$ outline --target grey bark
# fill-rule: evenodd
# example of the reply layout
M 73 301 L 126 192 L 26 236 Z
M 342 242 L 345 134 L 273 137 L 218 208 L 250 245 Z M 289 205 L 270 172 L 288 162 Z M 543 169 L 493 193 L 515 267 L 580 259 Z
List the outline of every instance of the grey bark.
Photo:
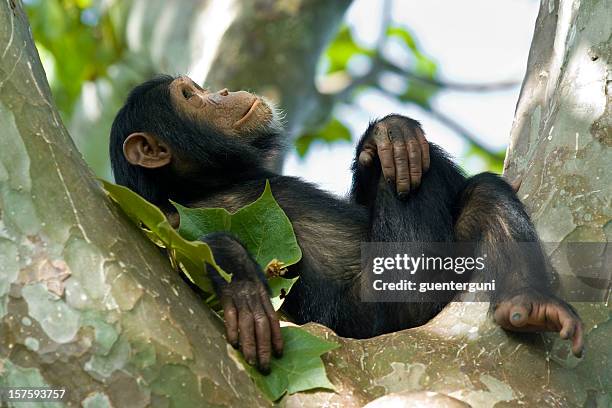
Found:
M 21 4 L 3 0 L 0 6 L 0 167 L 0 386 L 46 386 L 66 389 L 71 406 L 148 406 L 268 405 L 251 381 L 228 354 L 219 319 L 201 302 L 170 267 L 164 256 L 150 244 L 105 196 L 82 159 L 59 118 Z
M 527 72 L 520 95 L 505 164 L 505 173 L 510 180 L 523 179 L 519 195 L 530 211 L 543 241 L 551 243 L 548 248 L 561 279 L 562 294 L 571 295 L 571 291 L 582 291 L 585 298 L 609 302 L 611 269 L 603 276 L 591 276 L 585 266 L 597 261 L 607 251 L 606 244 L 612 236 L 612 183 L 612 110 L 610 103 L 612 96 L 611 49 L 612 33 L 611 16 L 612 4 L 611 0 L 573 1 L 560 1 L 548 0 L 543 2 L 529 59 Z M 578 254 L 572 259 L 563 259 L 563 245 L 574 242 L 600 242 L 591 253 Z
M 69 387 L 71 404 L 109 403 L 119 406 L 197 406 L 208 405 L 253 406 L 268 405 L 234 362 L 223 338 L 220 322 L 195 298 L 162 257 L 102 194 L 58 118 L 21 8 L 8 0 L 0 3 L 0 144 L 0 385 L 44 385 Z M 357 407 L 388 394 L 388 398 L 372 403 L 379 406 L 391 400 L 411 406 L 419 402 L 435 406 L 458 406 L 491 407 L 495 405 L 608 407 L 612 400 L 610 305 L 603 302 L 576 304 L 586 321 L 587 353 L 581 361 L 571 356 L 567 344 L 558 340 L 556 335 L 513 336 L 493 325 L 486 315 L 487 304 L 453 303 L 426 326 L 361 341 L 339 338 L 322 326 L 308 325 L 310 331 L 337 340 L 342 347 L 323 356 L 329 375 L 338 392 L 318 391 L 287 396 L 279 404 L 286 406 L 330 406 Z M 521 192 L 546 240 L 563 239 L 577 230 L 590 232 L 585 239 L 607 241 L 610 221 L 609 159 L 610 135 L 609 118 L 610 22 L 603 19 L 610 8 L 610 0 L 545 2 L 538 19 L 528 70 L 518 108 L 506 173 L 524 176 Z M 581 201 L 580 192 L 569 188 L 577 179 L 590 201 Z M 555 58 L 540 57 L 553 47 Z M 579 132 L 579 149 L 575 149 L 575 132 Z M 571 220 L 569 228 L 553 229 Z M 559 212 L 553 223 L 546 220 Z

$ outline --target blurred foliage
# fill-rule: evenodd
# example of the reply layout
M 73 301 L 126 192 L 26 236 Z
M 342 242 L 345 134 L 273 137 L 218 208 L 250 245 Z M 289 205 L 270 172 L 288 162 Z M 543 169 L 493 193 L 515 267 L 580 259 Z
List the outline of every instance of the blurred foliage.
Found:
M 296 151 L 300 157 L 304 157 L 308 151 L 312 143 L 316 141 L 320 142 L 331 143 L 339 141 L 345 141 L 350 142 L 352 139 L 350 130 L 337 119 L 334 118 L 317 131 L 304 134 L 296 139 L 295 143 Z
M 357 55 L 362 55 L 372 57 L 374 54 L 374 50 L 361 47 L 354 40 L 352 34 L 348 26 L 343 26 L 333 41 L 329 45 L 323 56 L 327 59 L 328 66 L 327 73 L 334 73 L 340 71 L 346 71 L 350 60 Z
M 119 61 L 127 50 L 124 35 L 127 12 L 130 2 L 118 0 L 24 0 L 38 49 L 55 99 L 64 120 L 70 120 L 84 83 L 106 77 L 108 68 Z M 348 79 L 347 89 L 331 95 L 335 102 L 351 104 L 360 91 L 371 89 L 381 91 L 402 103 L 414 104 L 426 110 L 432 109 L 431 100 L 441 89 L 436 80 L 437 65 L 419 45 L 415 35 L 406 27 L 387 22 L 381 33 L 381 37 L 374 46 L 366 46 L 355 40 L 351 27 L 344 25 L 324 52 L 322 64 L 324 76 L 335 76 Z M 317 128 L 309 129 L 295 140 L 296 151 L 300 157 L 305 157 L 313 143 L 351 142 L 351 133 L 332 111 L 330 118 Z M 472 144 L 466 156 L 477 156 L 485 162 L 488 169 L 497 170 L 502 168 L 504 153 L 489 152 Z M 401 63 L 391 61 L 384 51 L 389 41 L 400 45 L 409 60 Z M 380 77 L 387 73 L 395 74 L 404 84 L 397 89 L 387 89 L 381 84 Z M 369 72 L 357 72 L 356 65 L 368 66 Z
M 402 103 L 415 104 L 427 111 L 432 109 L 431 102 L 433 98 L 442 88 L 436 80 L 436 76 L 438 68 L 434 60 L 427 56 L 417 43 L 416 36 L 406 27 L 388 23 L 374 49 L 359 44 L 355 39 L 350 27 L 343 26 L 333 41 L 329 45 L 323 55 L 324 76 L 348 79 L 353 82 L 346 84 L 347 92 L 342 90 L 338 92 L 339 102 L 352 103 L 356 95 L 363 90 L 372 89 L 380 91 Z M 312 144 L 317 142 L 329 144 L 340 141 L 351 141 L 351 132 L 332 114 L 331 119 L 317 129 L 309 130 L 295 140 L 295 146 L 299 157 L 305 157 Z M 489 152 L 467 140 L 470 146 L 465 158 L 477 157 L 485 163 L 486 169 L 502 173 L 505 152 Z M 385 43 L 397 40 L 408 57 L 408 62 L 402 65 L 388 59 L 384 54 Z M 386 73 L 391 73 L 401 76 L 405 85 L 397 91 L 384 88 L 378 79 Z M 352 61 L 365 58 L 368 62 L 370 71 L 356 75 L 351 68 Z
M 41 57 L 56 102 L 65 120 L 70 117 L 84 82 L 94 80 L 106 74 L 106 69 L 119 59 L 125 48 L 124 40 L 118 29 L 122 24 L 123 15 L 120 1 L 96 0 L 25 0 L 24 4 L 29 17 L 35 41 Z
M 473 144 L 470 144 L 468 149 L 464 155 L 464 161 L 470 160 L 472 158 L 476 158 L 483 162 L 482 167 L 484 171 L 488 171 L 500 174 L 503 172 L 503 165 L 505 157 L 506 151 L 505 149 L 495 152 L 491 152 L 485 151 L 479 147 Z
M 412 73 L 422 78 L 433 80 L 437 71 L 437 66 L 434 61 L 425 55 L 417 46 L 416 40 L 407 28 L 396 26 L 390 26 L 387 30 L 387 36 L 399 38 L 409 51 L 410 50 L 413 63 Z M 412 102 L 425 108 L 429 108 L 431 98 L 440 90 L 439 86 L 416 79 L 408 80 L 406 91 L 399 95 L 398 99 L 403 102 Z

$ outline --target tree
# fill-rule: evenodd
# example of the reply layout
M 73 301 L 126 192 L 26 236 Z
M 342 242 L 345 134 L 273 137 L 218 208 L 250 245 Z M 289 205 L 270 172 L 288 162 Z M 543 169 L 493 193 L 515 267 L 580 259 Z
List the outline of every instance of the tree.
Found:
M 205 76 L 207 85 L 214 89 L 250 89 L 275 101 L 282 107 L 289 127 L 287 131 L 293 135 L 299 135 L 309 124 L 325 122 L 331 112 L 331 104 L 322 105 L 313 81 L 318 57 L 336 32 L 343 15 L 351 1 L 299 0 L 295 1 L 243 0 L 232 3 L 207 0 L 183 2 L 168 2 L 164 0 L 129 0 L 109 4 L 112 9 L 105 13 L 116 17 L 104 29 L 116 31 L 113 37 L 126 38 L 117 57 L 109 67 L 109 75 L 98 78 L 83 89 L 74 109 L 77 113 L 70 118 L 69 127 L 77 144 L 97 173 L 110 177 L 108 158 L 99 154 L 101 149 L 106 149 L 111 121 L 126 96 L 126 91 L 155 73 L 189 73 L 200 83 Z M 97 100 L 95 109 L 87 108 L 87 101 Z
M 118 406 L 170 405 L 175 406 L 227 405 L 269 406 L 234 359 L 222 335 L 221 323 L 194 295 L 169 266 L 165 259 L 104 195 L 75 148 L 58 115 L 20 4 L 6 0 L 0 6 L 0 200 L 0 386 L 38 386 L 67 387 L 70 403 L 111 403 Z M 453 303 L 426 326 L 363 341 L 338 338 L 323 326 L 307 325 L 312 332 L 334 338 L 343 346 L 323 357 L 337 392 L 301 393 L 285 397 L 284 404 L 359 406 L 389 393 L 409 406 L 418 400 L 459 405 L 461 400 L 476 406 L 490 406 L 503 401 L 538 406 L 582 405 L 604 406 L 611 401 L 610 346 L 610 310 L 603 302 L 578 305 L 587 325 L 587 355 L 581 362 L 569 355 L 567 346 L 550 335 L 520 343 L 487 320 L 485 304 Z M 610 25 L 606 18 L 610 0 L 543 1 L 506 164 L 508 175 L 523 175 L 521 197 L 527 201 L 546 240 L 581 239 L 606 241 L 610 233 L 609 185 L 610 161 L 605 149 L 610 146 L 609 101 L 605 72 L 609 63 Z M 576 110 L 578 103 L 591 109 Z M 601 290 L 601 299 L 610 294 Z
M 175 406 L 199 406 L 214 403 L 260 405 L 267 404 L 247 376 L 228 355 L 219 320 L 191 292 L 169 266 L 167 261 L 105 197 L 63 126 L 53 102 L 29 29 L 27 19 L 20 4 L 9 1 L 0 3 L 0 45 L 2 56 L 0 67 L 0 126 L 2 130 L 0 156 L 0 291 L 1 340 L 0 379 L 3 386 L 44 386 L 65 387 L 69 393 L 68 400 L 75 402 L 105 400 L 124 406 L 142 406 L 168 399 Z

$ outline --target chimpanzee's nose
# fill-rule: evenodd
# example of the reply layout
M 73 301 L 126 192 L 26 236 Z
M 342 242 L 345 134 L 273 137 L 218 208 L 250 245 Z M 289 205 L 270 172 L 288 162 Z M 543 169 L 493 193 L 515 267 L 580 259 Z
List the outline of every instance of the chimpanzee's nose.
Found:
M 226 96 L 230 93 L 229 92 L 227 88 L 225 88 L 221 90 L 220 89 L 219 94 L 222 96 Z

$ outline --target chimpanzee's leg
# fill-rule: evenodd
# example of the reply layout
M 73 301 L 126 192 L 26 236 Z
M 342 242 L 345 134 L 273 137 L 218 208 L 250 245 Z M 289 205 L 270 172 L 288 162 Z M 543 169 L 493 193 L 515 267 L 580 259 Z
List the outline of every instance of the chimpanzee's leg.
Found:
M 412 152 L 421 145 L 423 133 L 419 123 L 409 118 L 397 115 L 390 115 L 370 125 L 358 145 L 353 168 L 353 185 L 351 191 L 351 199 L 369 210 L 369 228 L 365 240 L 381 247 L 371 247 L 370 257 L 403 253 L 414 256 L 428 254 L 428 243 L 454 242 L 454 229 L 453 210 L 456 198 L 465 182 L 465 177 L 444 151 L 434 144 L 428 144 L 426 153 L 415 156 Z M 404 329 L 424 324 L 436 315 L 448 301 L 428 294 L 416 291 L 410 293 L 406 302 L 381 302 L 387 331 Z M 371 287 L 372 271 L 364 270 L 361 277 L 362 286 Z M 418 274 L 410 279 L 416 282 L 425 278 L 425 274 Z M 412 183 L 414 172 L 419 175 L 419 183 Z M 400 187 L 409 188 L 408 196 L 400 191 Z M 376 149 L 375 153 L 368 153 L 369 149 Z M 418 164 L 416 169 L 412 165 L 415 160 Z M 420 249 L 416 249 L 420 244 L 425 245 Z M 367 160 L 362 160 L 365 152 Z
M 490 173 L 482 173 L 467 180 L 464 188 L 459 195 L 455 226 L 455 236 L 457 241 L 476 243 L 476 256 L 486 256 L 484 281 L 496 280 L 496 290 L 490 299 L 495 321 L 505 329 L 516 331 L 558 331 L 563 339 L 572 339 L 572 350 L 575 355 L 581 355 L 583 347 L 582 324 L 576 312 L 569 304 L 554 296 L 551 286 L 552 269 L 541 246 L 535 229 L 523 206 L 510 186 L 500 177 Z

